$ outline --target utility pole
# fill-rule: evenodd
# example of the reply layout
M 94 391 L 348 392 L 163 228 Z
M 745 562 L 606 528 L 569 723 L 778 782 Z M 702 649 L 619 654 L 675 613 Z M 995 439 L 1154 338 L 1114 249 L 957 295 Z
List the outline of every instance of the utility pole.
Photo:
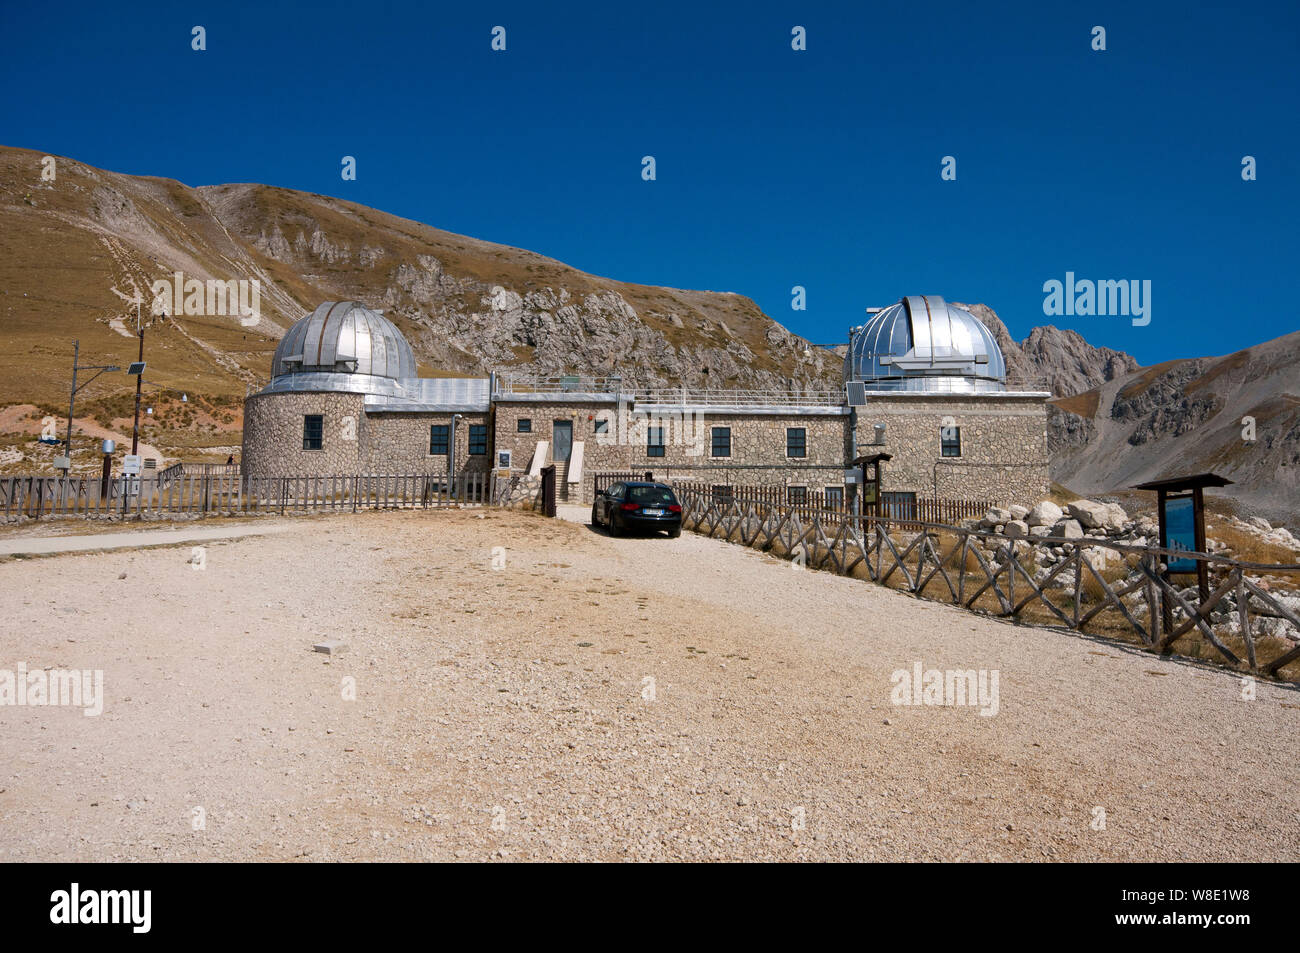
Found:
M 79 340 L 75 340 L 74 345 L 74 360 L 68 417 L 67 434 L 65 444 L 65 454 L 68 460 L 68 471 L 70 475 L 71 465 L 71 447 L 72 425 L 75 397 L 77 390 L 77 379 L 79 348 Z
M 132 444 L 131 452 L 133 456 L 138 454 L 139 419 L 141 399 L 142 373 L 137 375 Z M 144 328 L 141 318 L 141 301 L 137 297 L 137 332 L 139 339 L 139 352 L 138 361 L 143 364 Z

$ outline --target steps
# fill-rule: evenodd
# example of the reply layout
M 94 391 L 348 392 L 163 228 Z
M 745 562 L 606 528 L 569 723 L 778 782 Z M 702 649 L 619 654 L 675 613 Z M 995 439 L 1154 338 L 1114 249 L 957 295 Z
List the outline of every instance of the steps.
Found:
M 555 462 L 556 472 L 556 497 L 558 502 L 569 502 L 570 498 L 570 485 L 568 481 L 569 470 L 571 461 L 565 460 Z

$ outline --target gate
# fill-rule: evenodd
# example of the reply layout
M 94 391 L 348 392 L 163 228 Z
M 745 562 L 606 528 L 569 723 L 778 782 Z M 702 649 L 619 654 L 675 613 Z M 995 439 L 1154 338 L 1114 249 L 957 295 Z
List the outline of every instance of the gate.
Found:
M 542 496 L 543 512 L 545 516 L 556 517 L 556 466 L 552 464 L 542 469 Z

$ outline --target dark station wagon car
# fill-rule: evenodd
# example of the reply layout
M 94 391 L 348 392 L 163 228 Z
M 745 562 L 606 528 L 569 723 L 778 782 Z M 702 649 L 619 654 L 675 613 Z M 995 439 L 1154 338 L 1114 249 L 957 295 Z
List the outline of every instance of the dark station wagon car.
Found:
M 591 517 L 592 526 L 606 526 L 611 536 L 618 536 L 630 531 L 666 531 L 670 538 L 680 537 L 682 508 L 671 488 L 661 483 L 645 482 L 619 482 L 596 494 Z

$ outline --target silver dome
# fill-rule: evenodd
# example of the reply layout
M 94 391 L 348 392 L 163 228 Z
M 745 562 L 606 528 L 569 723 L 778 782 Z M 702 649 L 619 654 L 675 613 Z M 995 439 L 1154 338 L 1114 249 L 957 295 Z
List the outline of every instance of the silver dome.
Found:
M 989 330 L 970 312 L 946 303 L 941 296 L 909 296 L 875 314 L 866 324 L 852 330 L 844 367 L 844 382 L 863 382 L 866 390 L 888 390 L 944 392 L 984 392 L 1005 390 L 1006 369 L 1001 351 Z
M 311 314 L 296 322 L 277 345 L 272 364 L 272 379 L 288 375 L 334 373 L 400 379 L 417 377 L 416 363 L 412 350 L 399 330 L 386 318 L 355 301 L 323 303 Z

